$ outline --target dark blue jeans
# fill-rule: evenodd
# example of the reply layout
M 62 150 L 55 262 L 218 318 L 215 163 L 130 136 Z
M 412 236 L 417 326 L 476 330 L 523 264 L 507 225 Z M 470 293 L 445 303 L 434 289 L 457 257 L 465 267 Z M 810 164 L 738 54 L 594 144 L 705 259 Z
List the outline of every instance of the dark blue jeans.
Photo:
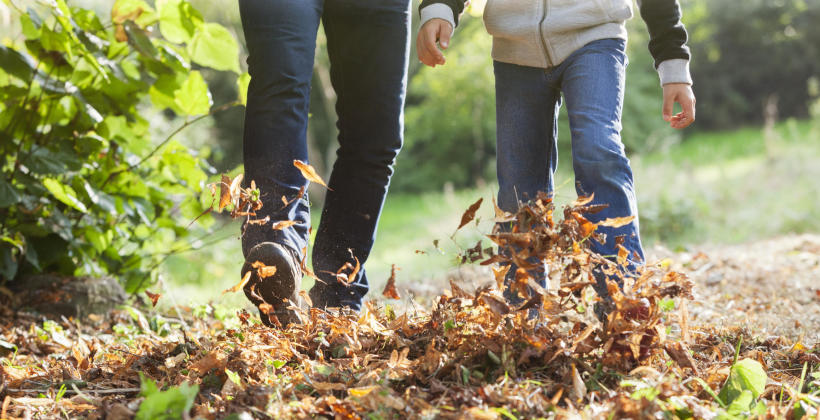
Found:
M 309 96 L 318 26 L 321 20 L 326 34 L 332 84 L 337 94 L 339 146 L 314 244 L 312 258 L 314 271 L 321 279 L 309 293 L 316 306 L 348 306 L 358 310 L 369 286 L 364 268 L 350 285 L 341 284 L 332 274 L 347 263 L 366 262 L 374 242 L 377 224 L 393 171 L 392 166 L 403 142 L 403 112 L 408 64 L 410 9 L 410 0 L 238 0 L 249 55 L 248 66 L 251 77 L 245 121 L 244 146 L 245 184 L 254 179 L 262 194 L 263 207 L 257 218 L 270 216 L 271 222 L 289 220 L 297 224 L 282 230 L 272 230 L 270 225 L 245 225 L 242 241 L 245 255 L 257 243 L 271 241 L 289 246 L 301 259 L 309 241 L 310 223 L 308 196 L 296 199 L 307 181 L 293 164 L 294 160 L 308 161 L 306 136 L 308 120 Z
M 494 62 L 497 102 L 497 169 L 499 185 L 498 204 L 504 211 L 515 212 L 519 202 L 535 198 L 538 191 L 553 192 L 553 177 L 557 164 L 557 119 L 563 93 L 570 122 L 572 154 L 577 194 L 582 195 L 594 194 L 593 204 L 608 204 L 605 210 L 587 217 L 595 223 L 607 218 L 638 215 L 632 172 L 620 136 L 626 65 L 625 41 L 620 39 L 605 39 L 592 42 L 579 49 L 558 66 L 547 69 L 520 66 L 501 62 Z M 606 234 L 606 242 L 590 241 L 593 252 L 610 257 L 617 255 L 616 237 L 623 236 L 625 249 L 638 254 L 639 260 L 630 255 L 630 269 L 642 261 L 644 256 L 639 234 L 638 217 L 632 223 L 619 228 L 599 227 L 598 231 Z

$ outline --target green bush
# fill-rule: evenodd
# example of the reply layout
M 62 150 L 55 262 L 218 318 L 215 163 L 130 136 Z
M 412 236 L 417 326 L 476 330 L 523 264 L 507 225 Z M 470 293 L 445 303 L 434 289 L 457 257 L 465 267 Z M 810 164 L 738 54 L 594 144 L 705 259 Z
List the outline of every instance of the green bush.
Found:
M 155 8 L 141 0 L 117 0 L 112 7 L 110 21 L 104 21 L 91 10 L 67 6 L 65 0 L 54 0 L 48 8 L 22 10 L 7 0 L 21 24 L 22 36 L 0 47 L 0 184 L 0 279 L 7 281 L 32 272 L 54 272 L 67 275 L 112 274 L 121 278 L 130 292 L 150 285 L 160 261 L 173 249 L 185 245 L 189 222 L 202 212 L 199 197 L 208 179 L 206 157 L 175 140 L 175 135 L 195 121 L 238 104 L 239 100 L 214 107 L 208 87 L 197 68 L 232 72 L 244 91 L 250 78 L 239 75 L 238 44 L 231 33 L 218 24 L 204 22 L 199 13 L 185 0 L 157 0 Z M 160 139 L 153 139 L 146 115 L 162 112 L 185 117 L 177 129 Z

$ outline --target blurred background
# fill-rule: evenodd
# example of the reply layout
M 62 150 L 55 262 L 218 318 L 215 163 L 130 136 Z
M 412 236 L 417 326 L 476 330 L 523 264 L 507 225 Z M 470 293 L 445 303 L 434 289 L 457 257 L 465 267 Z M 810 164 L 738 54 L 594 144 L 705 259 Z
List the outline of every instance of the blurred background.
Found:
M 642 235 L 647 248 L 661 246 L 680 251 L 697 244 L 736 243 L 775 236 L 820 231 L 820 27 L 820 0 L 682 0 L 683 18 L 690 35 L 691 65 L 698 108 L 696 124 L 684 131 L 671 130 L 661 118 L 661 89 L 647 49 L 648 33 L 640 17 L 629 21 L 627 94 L 623 116 L 623 139 L 635 170 Z M 459 251 L 473 246 L 491 227 L 492 207 L 490 200 L 495 194 L 495 123 L 491 44 L 480 17 L 484 1 L 478 0 L 467 11 L 446 54 L 448 65 L 434 69 L 422 67 L 411 50 L 404 150 L 400 154 L 372 256 L 366 265 L 374 296 L 379 296 L 392 264 L 398 265 L 398 289 L 422 290 L 440 283 L 429 279 L 447 275 L 457 264 Z M 173 255 L 163 263 L 163 291 L 180 303 L 215 301 L 228 306 L 245 304 L 243 295 L 220 296 L 218 292 L 238 282 L 241 263 L 239 222 L 217 216 L 206 236 L 195 243 L 195 250 Z M 313 78 L 309 138 L 312 165 L 326 178 L 335 158 L 336 117 L 324 36 L 320 28 Z M 244 108 L 237 107 L 197 123 L 180 138 L 184 143 L 203 152 L 218 172 L 240 173 Z M 243 40 L 236 0 L 191 0 L 207 20 L 223 24 Z M 562 109 L 559 142 L 558 203 L 574 200 L 567 119 Z M 217 105 L 231 101 L 238 94 L 234 75 L 202 69 Z M 463 211 L 481 196 L 485 201 L 477 222 L 453 234 Z M 164 133 L 176 125 L 173 114 L 148 115 L 153 129 Z M 67 2 L 93 8 L 105 17 L 113 0 L 75 0 Z M 322 189 L 311 190 L 316 216 L 322 204 Z M 15 32 L 14 23 L 6 19 L 4 35 Z M 419 22 L 414 0 L 413 35 Z

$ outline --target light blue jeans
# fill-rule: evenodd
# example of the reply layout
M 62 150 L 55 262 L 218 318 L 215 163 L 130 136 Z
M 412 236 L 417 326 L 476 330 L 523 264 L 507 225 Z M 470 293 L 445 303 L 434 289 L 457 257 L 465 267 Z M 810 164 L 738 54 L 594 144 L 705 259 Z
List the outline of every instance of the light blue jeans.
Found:
M 497 170 L 499 186 L 498 203 L 504 211 L 515 212 L 519 202 L 535 198 L 539 191 L 553 192 L 553 177 L 557 164 L 557 119 L 563 93 L 570 122 L 572 154 L 577 194 L 587 196 L 594 193 L 594 204 L 608 204 L 607 208 L 599 213 L 587 215 L 593 223 L 607 218 L 638 215 L 632 172 L 620 136 L 626 65 L 625 41 L 620 39 L 605 39 L 592 42 L 576 51 L 558 66 L 546 69 L 495 62 L 497 121 Z M 606 242 L 590 241 L 593 252 L 610 257 L 617 255 L 616 237 L 623 236 L 623 245 L 630 253 L 630 268 L 644 260 L 637 216 L 631 224 L 618 228 L 599 227 L 597 231 L 606 234 Z M 544 285 L 543 274 L 539 282 Z M 633 251 L 639 258 L 632 256 Z

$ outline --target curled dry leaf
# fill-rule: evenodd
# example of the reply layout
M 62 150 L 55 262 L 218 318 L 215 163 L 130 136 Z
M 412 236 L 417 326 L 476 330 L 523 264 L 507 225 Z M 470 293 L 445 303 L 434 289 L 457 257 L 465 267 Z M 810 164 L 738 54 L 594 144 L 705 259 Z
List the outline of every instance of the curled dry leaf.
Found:
M 251 275 L 252 275 L 252 271 L 247 271 L 243 276 L 240 282 L 232 287 L 223 291 L 222 294 L 229 293 L 233 293 L 238 292 L 238 291 L 243 289 L 250 279 Z
M 162 295 L 160 294 L 153 293 L 147 290 L 146 289 L 145 294 L 149 297 L 150 301 L 151 299 L 152 307 L 156 307 L 158 300 Z
M 483 201 L 483 198 L 479 198 L 476 202 L 469 206 L 462 216 L 460 224 L 456 230 L 460 229 L 475 219 L 476 212 L 480 207 Z
M 279 221 L 275 223 L 271 226 L 272 230 L 282 230 L 292 226 L 296 225 L 298 222 L 290 220 L 282 220 L 284 221 Z
M 293 163 L 296 168 L 299 169 L 302 174 L 308 181 L 317 183 L 329 189 L 331 189 L 328 186 L 317 173 L 314 167 L 302 161 L 298 160 L 294 160 Z
M 570 207 L 578 207 L 585 206 L 592 202 L 594 198 L 594 193 L 587 196 L 579 196 L 571 205 L 570 203 Z
M 630 216 L 610 218 L 608 218 L 596 224 L 599 226 L 617 228 L 627 225 L 635 219 L 635 215 Z
M 382 295 L 390 299 L 400 299 L 400 296 L 397 290 L 395 282 L 396 282 L 396 273 L 398 269 L 394 263 L 391 267 L 391 274 L 384 289 Z

